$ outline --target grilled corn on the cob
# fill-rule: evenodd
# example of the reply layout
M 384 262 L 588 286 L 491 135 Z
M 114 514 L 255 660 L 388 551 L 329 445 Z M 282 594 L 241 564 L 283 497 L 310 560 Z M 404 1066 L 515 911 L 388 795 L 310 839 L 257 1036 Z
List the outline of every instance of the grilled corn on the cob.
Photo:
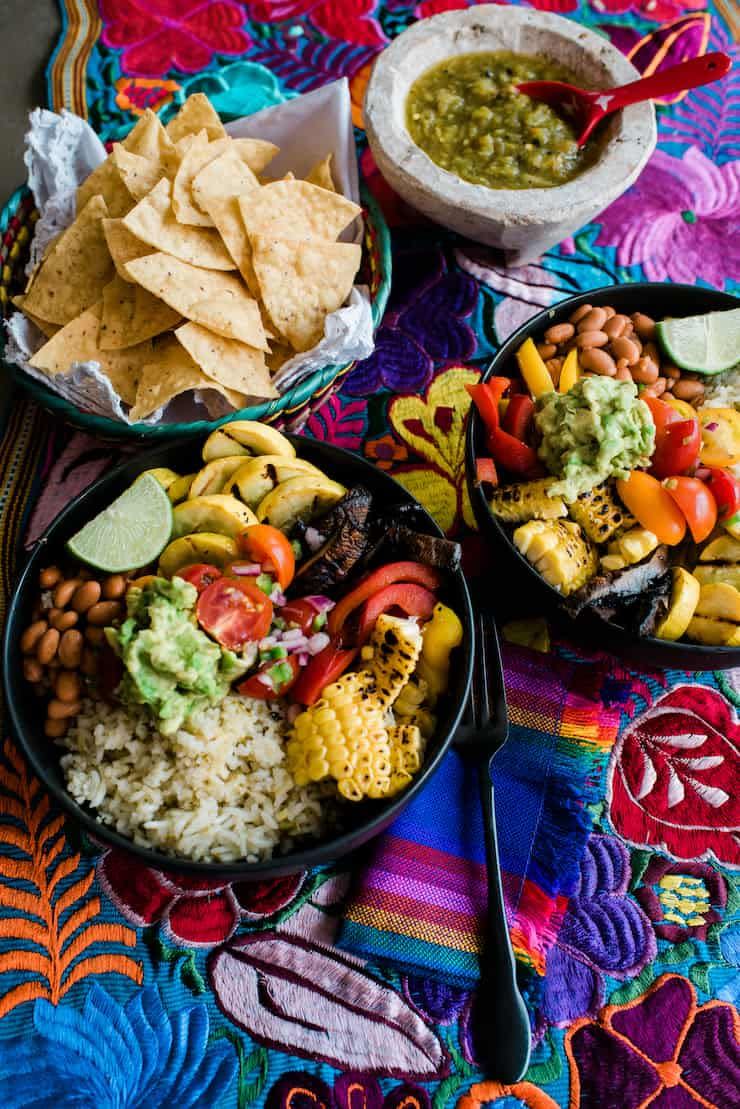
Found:
M 409 784 L 413 776 L 420 768 L 422 763 L 425 743 L 420 730 L 416 725 L 404 723 L 389 728 L 388 733 L 390 744 L 391 774 L 388 794 L 393 795 Z
M 618 531 L 626 526 L 631 518 L 614 497 L 610 485 L 605 483 L 581 495 L 567 506 L 570 518 L 580 525 L 587 538 L 596 543 L 605 543 Z
M 546 581 L 566 596 L 580 588 L 595 573 L 597 562 L 594 550 L 583 536 L 579 525 L 572 521 L 550 520 L 531 520 L 515 530 L 513 538 L 516 547 L 534 566 Z
M 606 555 L 601 558 L 601 569 L 608 571 L 615 571 L 640 562 L 655 550 L 658 545 L 658 539 L 655 534 L 645 528 L 635 527 L 615 539 L 609 544 Z
M 740 541 L 729 535 L 723 535 L 709 543 L 700 554 L 698 563 L 693 572 L 695 577 L 702 583 L 726 583 L 740 590 Z
M 547 490 L 554 482 L 554 477 L 512 484 L 496 490 L 489 501 L 489 506 L 492 514 L 502 521 L 509 523 L 519 523 L 534 519 L 552 519 L 565 516 L 567 512 L 565 503 L 560 497 L 548 497 Z
M 391 707 L 416 668 L 422 648 L 422 633 L 415 619 L 401 619 L 384 613 L 378 619 L 369 642 L 372 654 L 363 650 L 362 657 L 367 660 L 365 666 L 375 678 L 376 686 L 375 695 L 384 708 Z

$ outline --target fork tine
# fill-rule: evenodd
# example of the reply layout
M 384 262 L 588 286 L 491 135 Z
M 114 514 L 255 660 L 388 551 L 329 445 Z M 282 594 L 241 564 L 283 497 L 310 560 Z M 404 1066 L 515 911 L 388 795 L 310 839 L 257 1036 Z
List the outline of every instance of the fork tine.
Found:
M 475 684 L 477 708 L 479 718 L 478 727 L 483 728 L 490 722 L 491 716 L 489 681 L 489 666 L 488 653 L 490 644 L 485 614 L 483 608 L 478 612 L 476 654 L 477 665 L 475 676 L 477 680 Z
M 487 686 L 488 701 L 491 711 L 490 716 L 503 732 L 505 738 L 508 731 L 508 714 L 499 640 L 494 619 L 491 613 L 482 607 L 479 613 L 479 638 L 482 645 L 482 652 L 487 659 L 489 679 Z

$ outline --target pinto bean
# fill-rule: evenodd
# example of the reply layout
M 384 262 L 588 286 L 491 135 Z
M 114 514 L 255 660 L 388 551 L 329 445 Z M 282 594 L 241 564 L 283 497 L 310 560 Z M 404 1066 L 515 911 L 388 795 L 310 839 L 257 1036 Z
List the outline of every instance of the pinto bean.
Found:
M 88 623 L 95 626 L 104 626 L 109 624 L 121 614 L 121 604 L 117 601 L 99 601 L 88 610 L 86 615 Z
M 89 580 L 80 585 L 75 592 L 71 600 L 72 608 L 79 613 L 85 613 L 94 605 L 99 601 L 102 590 L 101 586 L 97 581 Z
M 575 325 L 585 316 L 592 310 L 592 305 L 588 304 L 585 304 L 580 306 L 573 312 L 569 318 L 571 323 Z
M 674 380 L 679 380 L 681 377 L 681 369 L 670 363 L 663 363 L 662 370 L 665 376 Z
M 630 371 L 627 366 L 622 366 L 617 368 L 615 379 L 622 381 L 632 381 L 632 376 Z
M 68 605 L 74 593 L 82 580 L 78 577 L 63 580 L 55 589 L 53 595 L 53 600 L 55 607 L 63 609 Z
M 609 340 L 607 335 L 603 331 L 597 330 L 591 330 L 578 333 L 575 338 L 575 344 L 578 349 L 587 349 L 597 347 L 602 347 L 608 344 Z
M 60 641 L 60 634 L 58 630 L 53 628 L 48 628 L 43 634 L 38 641 L 36 649 L 36 657 L 39 663 L 43 666 L 48 666 L 52 661 L 57 652 Z
M 573 324 L 568 322 L 565 322 L 553 325 L 545 331 L 544 338 L 547 343 L 557 345 L 572 338 L 575 332 Z
M 654 385 L 659 375 L 659 368 L 651 359 L 644 357 L 640 357 L 637 362 L 631 369 L 633 378 L 636 382 L 647 385 Z
M 552 380 L 553 384 L 557 385 L 564 360 L 563 358 L 551 358 L 546 361 L 545 365 Z
M 537 344 L 536 348 L 541 357 L 545 362 L 554 356 L 557 350 L 556 345 L 548 342 Z
M 31 654 L 35 651 L 39 641 L 49 627 L 45 620 L 37 620 L 30 624 L 23 633 L 20 640 L 20 646 L 23 654 Z
M 44 728 L 44 734 L 50 738 L 60 738 L 65 735 L 69 725 L 69 720 L 65 719 L 53 719 L 49 718 L 45 721 Z
M 625 331 L 629 320 L 626 316 L 620 314 L 616 314 L 607 320 L 603 327 L 604 332 L 609 336 L 610 340 L 618 339 Z
M 622 360 L 626 361 L 629 366 L 634 366 L 638 361 L 640 354 L 637 346 L 631 339 L 623 337 L 619 337 L 611 341 L 610 347 L 611 353 L 618 361 Z
M 73 670 L 64 669 L 59 672 L 56 678 L 54 688 L 56 696 L 59 700 L 67 703 L 79 701 L 81 693 L 81 683 L 78 674 Z
M 80 712 L 81 704 L 79 700 L 71 702 L 65 702 L 54 698 L 49 703 L 47 707 L 48 717 L 52 720 L 63 720 L 76 715 Z
M 85 631 L 85 638 L 90 645 L 96 647 L 101 646 L 105 639 L 105 634 L 102 627 L 88 626 Z
M 616 364 L 610 355 L 604 350 L 596 348 L 589 348 L 584 351 L 580 358 L 581 365 L 586 369 L 603 376 L 615 376 L 617 371 Z
M 59 659 L 63 667 L 72 670 L 77 669 L 80 665 L 81 656 L 84 642 L 82 633 L 76 629 L 69 629 L 62 635 L 58 651 Z
M 28 657 L 23 660 L 23 671 L 25 679 L 30 682 L 35 683 L 42 681 L 44 673 L 43 666 L 34 658 Z
M 704 395 L 705 387 L 703 382 L 683 378 L 674 382 L 673 392 L 676 397 L 682 400 L 689 401 L 693 401 Z
M 604 309 L 600 307 L 595 307 L 578 321 L 577 328 L 577 332 L 601 331 L 608 318 Z
M 49 618 L 51 626 L 57 629 L 58 631 L 63 632 L 76 625 L 79 618 L 77 612 L 58 609 L 52 609 Z
M 44 569 L 40 572 L 39 581 L 40 587 L 45 590 L 54 588 L 62 579 L 62 574 L 58 567 L 51 566 Z
M 646 340 L 650 340 L 654 338 L 655 332 L 655 321 L 650 317 L 644 313 L 636 312 L 631 315 L 631 319 L 633 323 L 635 330 L 641 339 Z
M 102 595 L 107 600 L 118 600 L 126 593 L 127 581 L 125 575 L 121 574 L 114 574 L 106 578 L 102 583 Z
M 612 318 L 616 315 L 616 311 L 613 307 L 609 305 L 604 305 L 606 306 L 602 306 L 604 311 L 606 314 L 607 321 Z

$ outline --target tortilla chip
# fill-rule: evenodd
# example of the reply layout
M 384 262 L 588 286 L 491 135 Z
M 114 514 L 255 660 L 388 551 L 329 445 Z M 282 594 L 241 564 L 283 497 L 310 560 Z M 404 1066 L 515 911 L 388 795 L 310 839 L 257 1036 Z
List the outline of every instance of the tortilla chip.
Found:
M 161 300 L 155 297 L 143 287 L 126 282 L 116 275 L 110 283 L 104 287 L 102 298 L 103 308 L 100 326 L 99 343 L 101 350 L 118 350 L 125 349 L 172 329 L 180 322 L 181 316 Z
M 137 237 L 158 250 L 164 251 L 190 264 L 215 270 L 231 270 L 235 268 L 234 263 L 216 231 L 206 228 L 191 227 L 178 223 L 171 208 L 171 183 L 163 178 L 150 194 L 138 203 L 124 219 L 124 226 Z
M 125 281 L 131 282 L 132 280 L 125 270 L 125 265 L 131 260 L 151 253 L 151 248 L 149 244 L 143 242 L 131 233 L 124 225 L 122 219 L 103 219 L 103 229 L 107 246 L 118 275 Z
M 70 226 L 61 234 L 44 260 L 29 290 L 25 304 L 30 313 L 52 323 L 64 325 L 77 317 L 99 298 L 101 289 L 113 276 L 114 269 L 103 232 L 102 219 L 109 214 L 102 195 L 91 199 Z
M 269 141 L 247 138 L 235 138 L 232 143 L 240 158 L 253 173 L 258 174 L 267 166 L 280 151 L 279 147 Z
M 280 343 L 274 343 L 269 354 L 266 355 L 266 362 L 271 375 L 274 376 L 278 371 L 290 358 L 294 357 L 295 352 L 289 347 Z
M 214 198 L 208 205 L 209 213 L 225 245 L 244 279 L 251 294 L 255 297 L 259 297 L 259 289 L 251 262 L 251 246 L 245 230 L 239 204 L 239 196 L 228 198 Z
M 26 298 L 23 294 L 11 298 L 13 305 L 27 317 L 42 333 L 46 338 L 50 338 L 60 330 L 60 325 L 54 324 L 40 318 L 27 311 L 24 306 Z
M 131 197 L 137 202 L 148 196 L 161 179 L 167 175 L 163 170 L 161 162 L 157 159 L 151 159 L 134 154 L 124 149 L 121 145 L 116 143 L 110 157 Z
M 163 164 L 173 164 L 175 157 L 174 144 L 168 135 L 158 116 L 150 109 L 146 109 L 135 126 L 120 145 L 129 153 Z
M 256 176 L 240 157 L 236 148 L 236 143 L 230 143 L 223 152 L 199 171 L 192 181 L 191 189 L 194 201 L 203 211 L 208 212 L 206 201 L 212 198 L 223 198 L 246 194 L 260 187 Z
M 208 377 L 224 386 L 261 399 L 273 398 L 279 395 L 271 381 L 263 351 L 215 333 L 193 322 L 188 322 L 175 330 L 175 336 Z
M 30 365 L 51 375 L 68 372 L 74 362 L 96 361 L 112 383 L 114 389 L 125 403 L 132 404 L 135 398 L 137 385 L 144 363 L 151 359 L 152 345 L 150 340 L 121 351 L 101 351 L 98 340 L 102 304 L 98 302 L 64 327 L 39 350 L 30 360 Z
M 218 116 L 207 97 L 202 93 L 197 93 L 188 97 L 177 114 L 170 121 L 166 127 L 167 134 L 174 144 L 188 134 L 194 134 L 205 128 L 208 134 L 209 141 L 226 137 L 226 132 Z
M 215 389 L 236 409 L 244 406 L 244 397 L 239 393 L 233 391 L 206 377 L 184 348 L 171 335 L 164 340 L 157 344 L 147 364 L 143 366 L 134 403 L 129 415 L 133 421 L 142 420 L 164 406 L 177 396 L 194 389 Z
M 172 206 L 176 219 L 181 223 L 194 226 L 213 227 L 214 225 L 209 216 L 195 206 L 192 193 L 192 183 L 201 170 L 225 151 L 230 144 L 230 139 L 222 139 L 209 143 L 206 131 L 201 130 L 182 159 L 173 183 L 172 196 Z
M 99 165 L 77 189 L 76 198 L 76 210 L 78 215 L 94 196 L 103 196 L 109 214 L 114 217 L 124 216 L 133 207 L 135 200 L 125 183 L 114 160 L 110 156 Z
M 288 181 L 284 180 L 267 185 L 257 193 L 251 194 L 241 200 L 240 205 L 246 231 L 252 241 L 255 236 L 289 237 L 295 240 L 302 239 L 335 240 L 340 233 L 361 211 L 360 207 L 342 196 L 328 191 L 305 181 L 296 180 Z
M 308 350 L 323 336 L 325 316 L 343 305 L 350 291 L 361 260 L 360 244 L 310 242 L 255 236 L 252 240 L 254 269 L 261 290 L 263 303 L 274 325 L 296 351 Z
M 331 192 L 337 192 L 331 173 L 331 167 L 333 156 L 331 152 L 326 157 L 315 164 L 305 178 L 306 181 Z
M 156 253 L 127 263 L 128 275 L 186 318 L 194 321 L 228 338 L 236 339 L 265 351 L 269 349 L 257 301 L 250 296 L 240 279 L 230 274 L 219 273 L 193 266 L 164 253 Z

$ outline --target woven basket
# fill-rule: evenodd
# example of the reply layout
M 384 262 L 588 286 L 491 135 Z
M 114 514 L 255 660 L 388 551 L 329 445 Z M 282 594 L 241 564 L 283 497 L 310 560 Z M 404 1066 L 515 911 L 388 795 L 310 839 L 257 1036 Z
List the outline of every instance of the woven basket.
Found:
M 100 436 L 162 441 L 190 434 L 207 434 L 227 419 L 254 419 L 295 430 L 301 427 L 310 414 L 336 390 L 354 363 L 327 366 L 313 373 L 277 399 L 238 411 L 218 420 L 154 425 L 130 424 L 82 411 L 15 366 L 4 362 L 5 371 L 41 405 L 76 426 Z M 24 273 L 37 214 L 29 190 L 24 186 L 14 193 L 0 213 L 0 309 L 4 317 L 14 310 L 9 298 L 23 291 L 26 279 Z M 362 266 L 359 279 L 370 288 L 373 322 L 376 329 L 383 315 L 391 284 L 391 258 L 390 233 L 379 206 L 363 186 L 361 193 L 365 222 Z

